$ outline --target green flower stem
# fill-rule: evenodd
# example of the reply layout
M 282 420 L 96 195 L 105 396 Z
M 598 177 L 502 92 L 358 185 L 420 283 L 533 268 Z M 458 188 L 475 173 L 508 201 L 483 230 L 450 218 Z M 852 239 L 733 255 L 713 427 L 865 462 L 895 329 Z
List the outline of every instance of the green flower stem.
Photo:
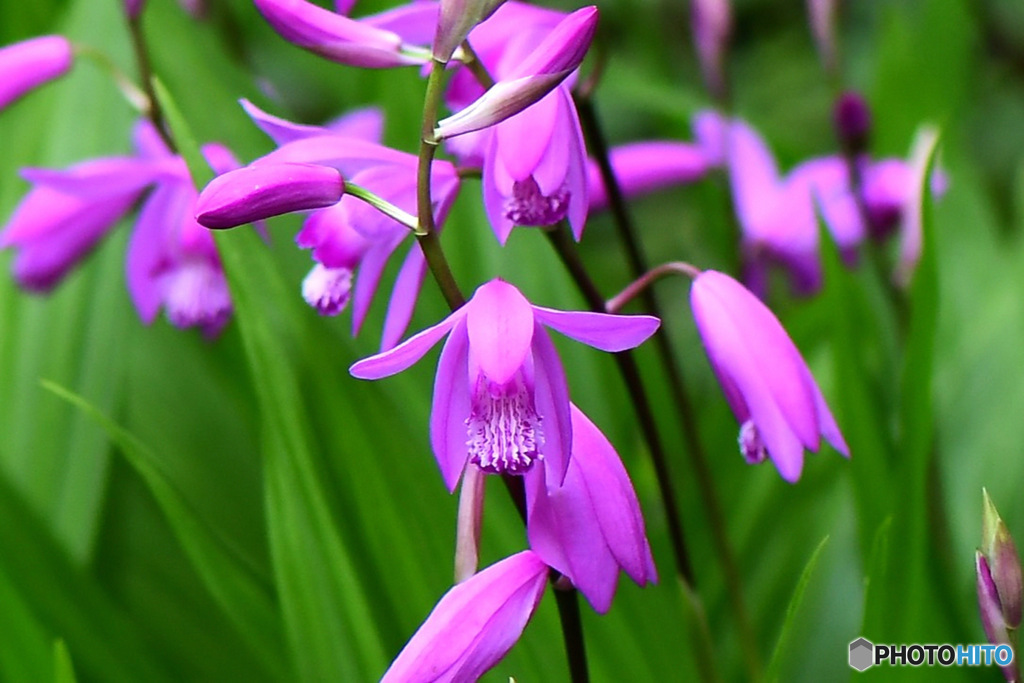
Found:
M 671 394 L 679 412 L 681 429 L 690 462 L 696 476 L 701 498 L 711 525 L 713 544 L 723 570 L 727 591 L 736 622 L 749 680 L 759 680 L 761 667 L 757 644 L 744 601 L 742 583 L 735 558 L 728 540 L 727 527 L 706 456 L 700 442 L 696 419 L 686 386 L 683 370 L 672 349 L 671 341 L 665 328 L 661 327 L 655 337 L 656 348 L 666 371 Z M 577 98 L 577 105 L 582 125 L 591 151 L 598 163 L 617 231 L 625 249 L 628 263 L 634 278 L 643 279 L 649 270 L 638 236 L 609 157 L 608 146 L 592 100 L 588 98 Z M 664 318 L 653 290 L 645 287 L 639 291 L 646 310 L 659 318 Z
M 361 200 L 415 232 L 419 226 L 417 218 L 367 189 L 353 183 L 345 182 L 345 193 Z
M 417 181 L 417 202 L 418 224 L 414 231 L 430 270 L 451 309 L 455 310 L 465 304 L 465 299 L 454 278 L 438 238 L 434 223 L 431 196 L 431 168 L 438 144 L 433 135 L 444 87 L 445 65 L 434 60 L 428 80 L 425 97 Z M 563 635 L 573 683 L 588 683 L 587 662 L 576 589 L 555 590 L 560 612 Z M 526 523 L 525 488 L 522 478 L 507 475 L 502 478 L 522 519 Z
M 80 57 L 92 60 L 99 68 L 110 76 L 130 106 L 141 114 L 147 117 L 151 105 L 149 96 L 135 84 L 131 77 L 122 70 L 106 53 L 91 46 L 75 43 L 74 48 L 75 54 Z
M 427 83 L 418 162 L 417 191 L 417 204 L 418 224 L 414 231 L 430 270 L 450 308 L 454 310 L 462 306 L 466 301 L 455 280 L 440 244 L 434 222 L 431 194 L 431 170 L 437 146 L 433 133 L 437 120 L 444 83 L 445 69 L 444 64 L 434 61 Z

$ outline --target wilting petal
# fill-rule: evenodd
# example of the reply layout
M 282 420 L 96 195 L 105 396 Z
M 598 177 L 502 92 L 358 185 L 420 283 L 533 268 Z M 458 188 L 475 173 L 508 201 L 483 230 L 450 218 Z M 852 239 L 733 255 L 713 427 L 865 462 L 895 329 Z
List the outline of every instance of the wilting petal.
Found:
M 209 228 L 229 228 L 293 211 L 325 207 L 338 203 L 344 192 L 344 180 L 338 171 L 329 167 L 310 164 L 276 164 L 245 167 L 216 177 L 200 194 L 196 209 L 196 221 Z
M 575 311 L 561 311 L 533 305 L 534 314 L 539 322 L 575 340 L 601 350 L 611 352 L 617 352 L 637 347 L 656 332 L 660 324 L 659 318 L 643 315 L 622 315 Z
M 449 590 L 383 676 L 382 683 L 437 683 L 475 680 L 501 660 L 518 639 L 543 595 L 547 576 L 547 567 L 532 551 L 523 551 L 495 564 Z
M 548 489 L 552 490 L 562 485 L 569 462 L 572 445 L 572 426 L 569 405 L 569 393 L 565 373 L 553 343 L 541 325 L 537 322 L 533 339 L 535 404 L 537 412 L 543 419 L 542 426 L 544 437 L 543 452 L 545 463 L 545 477 Z
M 577 68 L 585 55 L 596 30 L 597 8 L 590 5 L 567 16 L 519 66 L 489 89 L 473 103 L 454 115 L 440 122 L 435 129 L 435 137 L 440 140 L 491 126 L 516 114 L 541 99 Z
M 689 183 L 704 177 L 710 168 L 708 157 L 700 147 L 688 143 L 664 141 L 653 141 L 628 144 L 611 149 L 609 156 L 615 176 L 624 197 L 629 198 L 676 185 Z M 587 168 L 589 204 L 590 211 L 602 209 L 608 205 L 608 197 L 597 162 L 590 161 Z
M 324 9 L 303 0 L 254 0 L 257 9 L 278 33 L 290 42 L 336 62 L 364 68 L 384 68 L 425 63 L 426 57 L 414 57 L 405 52 L 402 39 L 395 33 L 377 28 Z
M 72 46 L 65 37 L 57 35 L 51 35 L 31 39 L 0 48 L 0 110 L 37 87 L 66 73 L 72 64 L 73 57 Z
M 434 385 L 430 431 L 432 448 L 441 470 L 444 481 L 449 491 L 453 492 L 466 465 L 468 457 L 466 421 L 471 411 L 471 389 L 469 381 L 468 362 L 469 343 L 465 319 L 461 319 L 455 325 L 441 352 Z
M 350 373 L 355 377 L 368 380 L 374 380 L 393 375 L 406 369 L 423 357 L 441 338 L 445 336 L 465 314 L 461 309 L 450 315 L 439 323 L 420 332 L 394 348 L 359 361 L 350 367 Z
M 475 360 L 489 380 L 500 385 L 507 383 L 522 367 L 529 352 L 534 330 L 534 317 L 531 305 L 515 287 L 497 278 L 479 287 L 467 307 L 467 326 L 469 341 Z

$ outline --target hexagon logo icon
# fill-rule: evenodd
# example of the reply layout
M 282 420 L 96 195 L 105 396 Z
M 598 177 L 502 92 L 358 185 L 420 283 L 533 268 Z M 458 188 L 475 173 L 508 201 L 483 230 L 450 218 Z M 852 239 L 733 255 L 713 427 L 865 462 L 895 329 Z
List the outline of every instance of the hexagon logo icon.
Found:
M 858 671 L 862 672 L 873 665 L 873 644 L 862 637 L 856 640 L 851 642 L 849 646 L 849 665 Z

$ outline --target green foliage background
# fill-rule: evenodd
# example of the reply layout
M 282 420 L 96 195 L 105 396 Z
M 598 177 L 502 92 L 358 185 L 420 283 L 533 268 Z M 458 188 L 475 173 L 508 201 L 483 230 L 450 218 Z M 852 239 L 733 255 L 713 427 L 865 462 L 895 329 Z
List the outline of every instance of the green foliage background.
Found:
M 455 504 L 439 479 L 426 436 L 433 358 L 393 379 L 371 384 L 349 378 L 347 366 L 376 349 L 379 305 L 359 340 L 349 339 L 347 318 L 319 319 L 297 294 L 309 261 L 291 244 L 298 218 L 273 220 L 270 248 L 245 229 L 219 236 L 236 301 L 237 317 L 214 343 L 166 324 L 139 325 L 124 288 L 125 224 L 49 298 L 28 296 L 0 277 L 0 680 L 25 681 L 78 680 L 375 680 L 450 584 Z M 682 356 L 765 663 L 789 624 L 776 662 L 778 680 L 817 681 L 847 676 L 846 644 L 861 635 L 877 642 L 984 642 L 975 607 L 972 553 L 980 538 L 981 487 L 986 485 L 1011 530 L 1024 539 L 1023 459 L 1024 339 L 1024 202 L 1024 11 L 1008 0 L 849 3 L 840 20 L 845 82 L 865 92 L 875 113 L 874 152 L 903 157 L 920 122 L 942 127 L 940 164 L 950 176 L 950 191 L 931 211 L 926 258 L 911 293 L 905 325 L 870 259 L 852 273 L 829 261 L 827 289 L 813 300 L 794 300 L 780 287 L 772 301 L 817 375 L 854 452 L 849 462 L 828 451 L 808 458 L 801 483 L 788 486 L 770 466 L 749 469 L 735 453 L 736 427 L 697 343 L 682 282 L 658 289 L 674 344 Z M 387 142 L 410 151 L 416 143 L 423 85 L 415 72 L 363 72 L 326 63 L 281 41 L 245 0 L 211 0 L 210 19 L 196 24 L 171 0 L 151 0 L 144 19 L 157 71 L 198 139 L 225 141 L 246 161 L 271 149 L 235 103 L 243 95 L 279 115 L 315 123 L 353 106 L 377 103 L 387 110 Z M 624 579 L 609 615 L 583 614 L 594 680 L 692 680 L 696 674 L 653 475 L 611 359 L 559 342 L 575 399 L 616 444 L 638 488 L 663 581 L 642 591 Z M 615 142 L 654 137 L 690 139 L 689 116 L 706 103 L 690 43 L 687 3 L 664 0 L 601 0 L 602 36 L 609 63 L 596 103 Z M 817 61 L 800 3 L 737 0 L 732 75 L 736 109 L 766 134 L 784 167 L 834 149 L 830 118 L 831 89 Z M 70 76 L 0 114 L 0 215 L 7 217 L 26 188 L 16 169 L 28 165 L 57 165 L 128 151 L 132 113 L 97 66 L 81 59 Z M 500 274 L 544 306 L 584 307 L 540 234 L 518 230 L 504 251 L 495 245 L 471 181 L 445 233 L 445 245 L 464 290 Z M 721 177 L 635 203 L 648 254 L 726 269 L 735 267 L 734 233 Z M 723 679 L 742 680 L 738 643 L 710 533 L 656 360 L 647 348 L 639 354 L 673 458 L 671 465 Z M 117 0 L 0 0 L 0 45 L 54 31 L 106 51 L 126 70 L 134 68 Z M 554 604 L 549 595 L 519 644 L 488 680 L 561 680 L 566 672 Z M 609 220 L 595 216 L 580 249 L 610 296 L 629 279 Z M 525 546 L 521 525 L 502 492 L 492 493 L 485 522 L 484 560 L 489 563 Z M 875 669 L 867 678 L 999 680 L 997 670 Z M 423 327 L 445 314 L 443 300 L 428 282 L 412 327 Z M 383 8 L 381 0 L 364 0 L 359 12 Z

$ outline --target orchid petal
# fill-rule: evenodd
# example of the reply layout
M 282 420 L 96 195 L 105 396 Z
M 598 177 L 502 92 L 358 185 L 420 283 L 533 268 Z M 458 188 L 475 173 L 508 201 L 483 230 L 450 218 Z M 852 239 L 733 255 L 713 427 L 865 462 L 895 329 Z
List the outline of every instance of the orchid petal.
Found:
M 570 461 L 573 436 L 569 403 L 569 391 L 563 367 L 550 337 L 541 325 L 536 323 L 532 347 L 534 362 L 534 391 L 537 413 L 543 418 L 545 471 L 547 487 L 550 491 L 562 485 Z
M 532 551 L 523 551 L 497 563 L 450 589 L 440 601 L 385 674 L 380 683 L 434 683 L 476 680 L 504 656 L 520 636 L 541 598 L 546 587 L 547 567 Z
M 403 40 L 395 33 L 368 25 L 322 8 L 303 0 L 254 0 L 256 7 L 272 27 L 286 40 L 335 62 L 365 68 L 385 68 L 424 63 L 427 59 L 412 57 L 403 51 Z
M 350 367 L 350 373 L 355 377 L 368 380 L 374 380 L 393 375 L 410 367 L 426 354 L 440 339 L 444 337 L 465 314 L 461 309 L 453 313 L 437 324 L 418 333 L 401 344 L 387 351 L 368 357 L 357 362 Z
M 456 322 L 441 352 L 434 384 L 430 431 L 432 448 L 442 473 L 445 484 L 450 492 L 454 491 L 468 460 L 466 420 L 471 412 L 471 391 L 468 367 L 469 341 L 466 329 L 466 320 L 462 318 Z
M 74 57 L 71 43 L 61 35 L 50 35 L 30 39 L 0 48 L 0 109 L 2 109 L 37 87 L 62 75 L 70 69 Z
M 382 278 L 384 270 L 391 255 L 405 237 L 405 233 L 398 233 L 383 239 L 370 241 L 370 245 L 360 261 L 359 270 L 353 297 L 352 324 L 353 337 L 358 334 L 369 310 L 370 305 Z
M 529 352 L 534 332 L 534 317 L 531 305 L 515 287 L 497 278 L 479 287 L 467 307 L 467 328 L 470 345 L 476 361 L 487 378 L 496 384 L 503 385 L 510 381 L 523 365 Z
M 676 185 L 693 182 L 704 177 L 709 169 L 709 161 L 705 152 L 698 146 L 688 143 L 664 141 L 650 141 L 619 146 L 610 150 L 610 161 L 618 184 L 624 198 L 633 197 Z M 608 204 L 608 197 L 598 165 L 591 161 L 588 167 L 589 207 L 591 211 L 605 208 Z
M 381 351 L 392 348 L 398 343 L 408 327 L 427 271 L 427 265 L 422 252 L 418 244 L 414 244 L 402 265 L 396 278 L 384 323 L 381 342 Z
M 637 347 L 656 332 L 660 324 L 659 318 L 643 315 L 624 315 L 577 311 L 561 311 L 533 305 L 534 314 L 537 321 L 575 340 L 601 350 L 611 352 L 617 352 Z

